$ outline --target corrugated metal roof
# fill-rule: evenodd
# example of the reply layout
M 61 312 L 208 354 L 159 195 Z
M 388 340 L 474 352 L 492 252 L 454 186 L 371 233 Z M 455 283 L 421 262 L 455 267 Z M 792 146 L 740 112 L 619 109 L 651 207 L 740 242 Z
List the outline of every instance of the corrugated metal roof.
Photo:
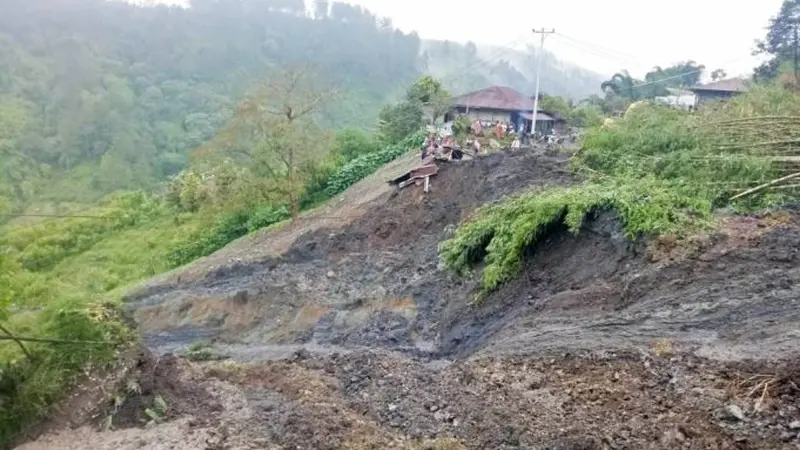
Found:
M 494 86 L 462 95 L 453 100 L 455 106 L 501 110 L 512 111 L 518 111 L 532 108 L 532 102 L 528 101 L 527 97 L 515 90 L 509 87 L 499 86 Z
M 746 92 L 748 88 L 746 80 L 739 78 L 729 78 L 731 79 L 720 80 L 689 88 L 693 91 L 703 90 L 708 91 Z
M 538 111 L 537 116 L 537 122 L 540 121 L 555 121 L 555 118 L 548 114 L 541 111 Z M 528 112 L 526 113 L 521 113 L 520 116 L 524 118 L 526 120 L 532 120 L 532 112 Z

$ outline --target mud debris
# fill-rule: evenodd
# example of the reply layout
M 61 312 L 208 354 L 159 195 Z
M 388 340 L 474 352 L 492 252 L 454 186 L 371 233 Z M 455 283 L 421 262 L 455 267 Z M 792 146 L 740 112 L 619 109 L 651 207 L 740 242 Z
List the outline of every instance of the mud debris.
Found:
M 436 365 L 387 351 L 369 350 L 322 356 L 299 354 L 295 358 L 250 365 L 208 363 L 195 387 L 204 391 L 205 404 L 196 402 L 185 418 L 148 428 L 135 437 L 125 429 L 92 434 L 96 450 L 131 448 L 319 449 L 557 449 L 626 449 L 723 448 L 774 449 L 800 446 L 797 432 L 790 424 L 799 419 L 798 394 L 786 395 L 778 385 L 758 409 L 752 406 L 760 399 L 743 397 L 739 383 L 765 367 L 753 363 L 747 372 L 688 354 L 662 358 L 638 353 L 556 354 L 539 357 L 488 357 Z M 88 432 L 84 429 L 55 435 L 20 449 L 73 448 L 54 446 Z M 733 401 L 748 406 L 747 421 L 720 417 L 717 411 L 728 410 Z M 169 378 L 187 376 L 165 370 L 160 385 L 171 385 Z M 197 375 L 197 368 L 184 366 L 185 370 Z M 720 391 L 722 395 L 709 395 L 710 390 Z M 174 436 L 184 434 L 183 443 Z
M 528 251 L 520 276 L 490 296 L 480 308 L 471 303 L 476 277 L 457 278 L 446 272 L 437 259 L 437 244 L 479 206 L 522 190 L 576 182 L 562 155 L 500 153 L 442 167 L 428 196 L 411 188 L 374 198 L 353 221 L 298 233 L 282 255 L 243 261 L 137 291 L 127 298 L 150 346 L 165 359 L 140 400 L 132 399 L 114 431 L 98 432 L 96 422 L 78 430 L 64 430 L 22 448 L 26 450 L 73 448 L 76 441 L 91 439 L 99 450 L 123 448 L 294 449 L 767 449 L 800 448 L 800 342 L 798 296 L 800 292 L 800 216 L 795 211 L 748 217 L 725 214 L 717 231 L 682 242 L 671 239 L 629 242 L 612 211 L 596 211 L 578 235 L 558 227 Z M 233 359 L 194 364 L 169 356 L 200 340 L 213 342 L 213 352 Z M 159 395 L 175 407 L 168 418 L 143 430 L 141 410 Z

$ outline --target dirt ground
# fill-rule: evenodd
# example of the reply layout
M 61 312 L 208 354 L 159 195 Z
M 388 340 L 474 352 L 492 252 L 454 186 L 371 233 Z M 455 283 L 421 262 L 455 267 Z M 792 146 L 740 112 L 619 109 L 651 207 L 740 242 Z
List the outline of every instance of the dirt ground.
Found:
M 753 363 L 726 366 L 695 356 L 673 354 L 666 343 L 650 351 L 635 354 L 614 352 L 541 355 L 537 357 L 499 356 L 452 362 L 426 362 L 378 349 L 317 357 L 302 350 L 287 359 L 246 366 L 228 362 L 207 364 L 202 370 L 182 362 L 181 371 L 162 370 L 160 378 L 165 395 L 175 394 L 177 385 L 192 385 L 174 401 L 182 408 L 180 417 L 158 425 L 133 428 L 128 411 L 115 423 L 116 431 L 97 432 L 98 423 L 48 436 L 18 448 L 22 450 L 77 449 L 119 450 L 136 449 L 321 449 L 416 449 L 445 450 L 468 449 L 779 449 L 800 447 L 797 364 L 758 365 Z
M 98 448 L 249 449 L 675 449 L 745 449 L 800 448 L 800 407 L 797 375 L 800 334 L 798 249 L 800 245 L 800 215 L 791 210 L 750 217 L 720 214 L 717 230 L 679 242 L 668 237 L 635 244 L 625 239 L 613 212 L 598 212 L 577 236 L 557 228 L 529 251 L 521 274 L 477 307 L 470 303 L 478 277 L 456 278 L 438 264 L 437 245 L 479 206 L 524 189 L 575 182 L 563 154 L 501 153 L 442 166 L 427 196 L 416 186 L 393 192 L 376 188 L 384 173 L 343 198 L 362 198 L 347 222 L 312 225 L 304 231 L 269 230 L 247 242 L 259 249 L 245 251 L 241 240 L 210 259 L 145 284 L 127 299 L 152 352 L 131 376 L 144 388 L 120 406 L 102 405 L 95 417 L 20 447 L 26 449 Z M 196 364 L 166 355 L 200 340 L 211 341 L 214 356 L 231 360 Z M 161 422 L 147 424 L 145 411 L 158 395 L 171 406 Z M 111 415 L 115 430 L 97 432 Z

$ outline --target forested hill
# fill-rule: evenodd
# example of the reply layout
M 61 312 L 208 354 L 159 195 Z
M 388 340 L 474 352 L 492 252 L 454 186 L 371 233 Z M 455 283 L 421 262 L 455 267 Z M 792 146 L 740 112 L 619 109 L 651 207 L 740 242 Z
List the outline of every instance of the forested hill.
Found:
M 402 34 L 364 10 L 335 2 L 309 18 L 302 0 L 194 0 L 191 7 L 141 7 L 118 1 L 92 0 L 2 0 L 0 19 L 0 145 L 3 176 L 13 199 L 46 193 L 60 200 L 86 200 L 110 191 L 148 186 L 184 167 L 188 151 L 211 136 L 242 91 L 256 78 L 266 76 L 272 68 L 294 61 L 313 61 L 321 72 L 339 86 L 342 96 L 323 118 L 328 126 L 372 124 L 382 103 L 418 75 L 419 37 Z
M 315 11 L 308 11 L 303 0 L 191 0 L 191 7 L 138 6 L 122 1 L 90 0 L 0 0 L 0 139 L 0 197 L 19 205 L 46 202 L 89 202 L 115 190 L 150 188 L 187 165 L 189 151 L 213 135 L 243 92 L 274 69 L 295 61 L 310 61 L 341 93 L 320 118 L 323 125 L 336 128 L 346 126 L 372 127 L 382 105 L 400 95 L 415 77 L 427 70 L 464 70 L 464 66 L 424 51 L 419 36 L 396 31 L 389 20 L 378 18 L 368 11 L 342 3 L 313 2 Z M 469 85 L 444 82 L 456 92 L 464 87 L 484 87 L 486 83 L 503 82 L 525 90 L 524 82 L 507 77 L 471 77 L 476 71 L 467 70 Z M 572 96 L 581 96 L 585 87 L 561 83 L 552 93 L 564 93 L 578 86 Z M 451 45 L 469 61 L 471 46 Z M 543 87 L 550 90 L 546 76 Z

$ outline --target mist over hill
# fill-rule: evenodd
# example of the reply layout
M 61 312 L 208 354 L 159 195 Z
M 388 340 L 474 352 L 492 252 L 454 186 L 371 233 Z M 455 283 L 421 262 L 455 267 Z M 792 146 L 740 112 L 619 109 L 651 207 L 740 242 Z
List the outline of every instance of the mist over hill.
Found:
M 533 94 L 535 87 L 535 81 L 537 62 L 537 50 L 530 45 L 524 50 L 492 45 L 484 45 L 471 43 L 461 44 L 449 41 L 433 40 L 422 40 L 422 64 L 429 73 L 442 78 L 446 86 L 455 93 L 465 92 L 478 89 L 491 85 L 504 85 L 512 87 L 526 94 Z M 541 75 L 541 90 L 549 94 L 579 100 L 593 94 L 600 94 L 600 85 L 606 77 L 573 64 L 561 61 L 552 53 L 545 51 Z
M 344 3 L 317 1 L 311 12 L 302 0 L 191 0 L 190 7 L 147 5 L 101 0 L 0 0 L 0 185 L 0 197 L 13 204 L 24 205 L 32 201 L 91 202 L 114 190 L 149 189 L 186 167 L 191 150 L 210 138 L 229 116 L 232 108 L 255 81 L 269 77 L 272 71 L 296 62 L 311 63 L 340 93 L 318 118 L 322 126 L 372 128 L 381 106 L 398 98 L 414 79 L 427 72 L 442 77 L 453 94 L 494 84 L 509 85 L 527 93 L 532 92 L 536 53 L 463 44 L 421 40 L 417 34 L 398 31 L 389 19 L 381 18 L 364 9 Z M 543 66 L 542 87 L 545 92 L 579 98 L 599 89 L 600 76 L 560 63 L 549 53 Z

